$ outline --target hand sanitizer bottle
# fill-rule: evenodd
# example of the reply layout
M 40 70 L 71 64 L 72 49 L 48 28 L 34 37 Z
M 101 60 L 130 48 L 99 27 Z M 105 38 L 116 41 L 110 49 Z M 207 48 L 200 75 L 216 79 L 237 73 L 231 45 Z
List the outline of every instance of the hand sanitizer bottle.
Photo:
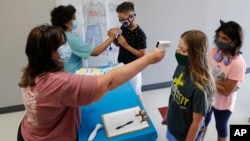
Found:
M 111 67 L 115 65 L 115 57 L 114 52 L 111 45 L 110 45 L 108 49 L 108 66 Z

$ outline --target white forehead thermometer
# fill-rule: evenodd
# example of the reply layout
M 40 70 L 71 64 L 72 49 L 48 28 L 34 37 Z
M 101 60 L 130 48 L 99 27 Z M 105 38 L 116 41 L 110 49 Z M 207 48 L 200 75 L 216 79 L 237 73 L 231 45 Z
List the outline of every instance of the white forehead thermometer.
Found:
M 163 48 L 163 49 L 167 48 L 171 46 L 171 41 L 158 41 L 156 45 L 156 48 Z

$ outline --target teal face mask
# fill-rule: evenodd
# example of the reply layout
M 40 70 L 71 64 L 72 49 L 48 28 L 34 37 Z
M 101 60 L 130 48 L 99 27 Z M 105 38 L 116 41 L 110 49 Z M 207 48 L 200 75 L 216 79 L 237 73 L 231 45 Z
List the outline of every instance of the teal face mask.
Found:
M 188 56 L 180 54 L 176 52 L 175 55 L 177 61 L 179 65 L 188 66 L 189 65 L 189 61 Z

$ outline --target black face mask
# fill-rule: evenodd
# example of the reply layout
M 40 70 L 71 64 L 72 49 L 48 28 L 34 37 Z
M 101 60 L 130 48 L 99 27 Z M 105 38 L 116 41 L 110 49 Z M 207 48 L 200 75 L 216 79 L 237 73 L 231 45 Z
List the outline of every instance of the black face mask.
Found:
M 216 38 L 215 43 L 220 50 L 225 51 L 231 51 L 235 46 L 235 44 L 234 43 L 228 44 L 218 41 L 218 38 L 217 40 Z
M 188 66 L 189 65 L 189 61 L 188 56 L 180 54 L 176 52 L 175 55 L 177 61 L 179 65 Z

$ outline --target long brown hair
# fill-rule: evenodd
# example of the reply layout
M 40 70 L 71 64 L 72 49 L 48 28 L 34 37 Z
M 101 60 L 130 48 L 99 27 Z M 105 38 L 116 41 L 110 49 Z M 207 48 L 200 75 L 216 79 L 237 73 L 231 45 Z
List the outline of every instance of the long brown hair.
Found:
M 212 94 L 213 93 L 215 89 L 215 83 L 214 78 L 212 74 L 211 65 L 209 59 L 209 52 L 208 54 L 209 48 L 207 36 L 201 31 L 197 30 L 190 30 L 185 32 L 180 36 L 182 37 L 188 46 L 188 57 L 189 59 L 191 79 L 198 88 L 204 92 L 206 92 L 206 88 L 207 86 L 209 90 Z
M 29 34 L 27 40 L 25 52 L 28 59 L 28 63 L 26 67 L 23 70 L 23 74 L 21 80 L 18 85 L 21 87 L 35 86 L 35 78 L 40 75 L 45 74 L 48 72 L 55 72 L 63 69 L 63 66 L 58 65 L 58 63 L 52 57 L 52 53 L 56 51 L 60 45 L 61 45 L 66 42 L 66 37 L 64 32 L 62 28 L 57 27 L 53 27 L 47 24 L 43 24 L 32 29 Z

